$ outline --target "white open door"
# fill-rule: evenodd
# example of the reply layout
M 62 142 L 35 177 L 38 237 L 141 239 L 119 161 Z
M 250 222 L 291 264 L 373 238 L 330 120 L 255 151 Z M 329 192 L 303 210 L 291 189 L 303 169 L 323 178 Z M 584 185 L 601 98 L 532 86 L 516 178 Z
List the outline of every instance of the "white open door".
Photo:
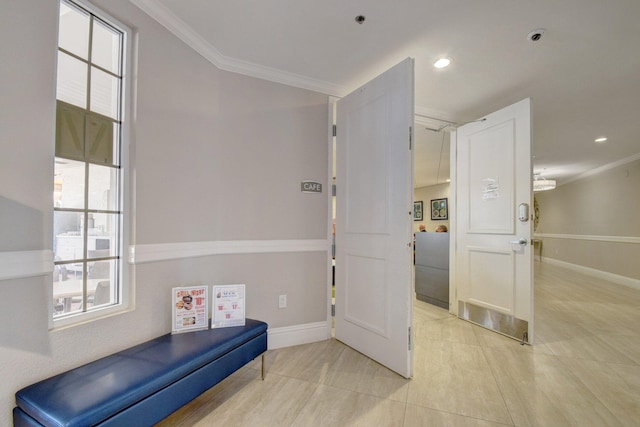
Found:
M 336 247 L 336 291 L 335 334 L 336 338 L 406 378 L 412 377 L 413 361 L 411 346 L 411 329 L 413 314 L 412 233 L 413 179 L 413 159 L 412 134 L 414 114 L 414 60 L 409 58 L 337 102 Z
M 456 145 L 455 184 L 456 199 L 455 210 L 455 247 L 452 266 L 455 270 L 454 282 L 457 292 L 457 304 L 453 309 L 459 317 L 527 343 L 533 343 L 533 259 L 531 241 L 532 170 L 531 165 L 531 100 L 526 99 L 486 117 L 482 120 L 460 127 L 451 142 Z

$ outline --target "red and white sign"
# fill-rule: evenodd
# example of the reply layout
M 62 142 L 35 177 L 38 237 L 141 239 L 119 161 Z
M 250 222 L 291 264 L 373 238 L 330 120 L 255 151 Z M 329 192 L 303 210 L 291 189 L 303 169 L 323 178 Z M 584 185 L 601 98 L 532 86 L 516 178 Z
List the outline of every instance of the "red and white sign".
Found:
M 173 320 L 172 333 L 178 333 L 204 329 L 208 329 L 208 286 L 197 286 L 193 287 L 177 287 L 172 289 L 172 306 Z

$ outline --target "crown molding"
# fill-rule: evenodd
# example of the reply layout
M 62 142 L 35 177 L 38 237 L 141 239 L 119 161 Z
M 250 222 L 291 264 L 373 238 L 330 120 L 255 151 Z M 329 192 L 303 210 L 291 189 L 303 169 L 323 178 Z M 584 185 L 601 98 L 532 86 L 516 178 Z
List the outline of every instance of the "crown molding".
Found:
M 269 67 L 224 55 L 166 7 L 156 0 L 128 0 L 219 69 L 290 86 L 309 90 L 325 94 L 339 99 L 345 96 L 353 90 L 341 85 Z M 419 116 L 440 117 L 446 122 L 451 120 L 444 113 L 416 105 L 415 110 L 417 123 L 423 121 Z M 425 124 L 430 124 L 434 121 L 426 121 Z
M 129 0 L 136 6 L 160 24 L 214 65 L 219 69 L 282 84 L 340 97 L 349 93 L 346 88 L 340 85 L 277 69 L 247 61 L 223 55 L 220 51 L 208 42 L 166 7 L 156 0 Z

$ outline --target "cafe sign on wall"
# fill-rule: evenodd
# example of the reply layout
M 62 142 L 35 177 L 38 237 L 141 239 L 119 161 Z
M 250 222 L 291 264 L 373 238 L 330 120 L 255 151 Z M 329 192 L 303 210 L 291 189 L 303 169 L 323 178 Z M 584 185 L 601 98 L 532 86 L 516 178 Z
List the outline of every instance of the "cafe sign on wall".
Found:
M 304 193 L 322 193 L 322 184 L 318 182 L 307 180 L 301 182 L 301 191 Z

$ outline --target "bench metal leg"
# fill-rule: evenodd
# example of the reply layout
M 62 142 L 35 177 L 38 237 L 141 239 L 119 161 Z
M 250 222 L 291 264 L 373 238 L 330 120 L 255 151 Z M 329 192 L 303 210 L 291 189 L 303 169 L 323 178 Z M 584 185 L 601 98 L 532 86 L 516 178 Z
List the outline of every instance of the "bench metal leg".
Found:
M 265 359 L 265 354 L 264 352 L 261 356 L 261 360 L 262 364 L 261 369 L 261 379 L 264 380 L 265 378 L 265 369 L 264 365 Z

